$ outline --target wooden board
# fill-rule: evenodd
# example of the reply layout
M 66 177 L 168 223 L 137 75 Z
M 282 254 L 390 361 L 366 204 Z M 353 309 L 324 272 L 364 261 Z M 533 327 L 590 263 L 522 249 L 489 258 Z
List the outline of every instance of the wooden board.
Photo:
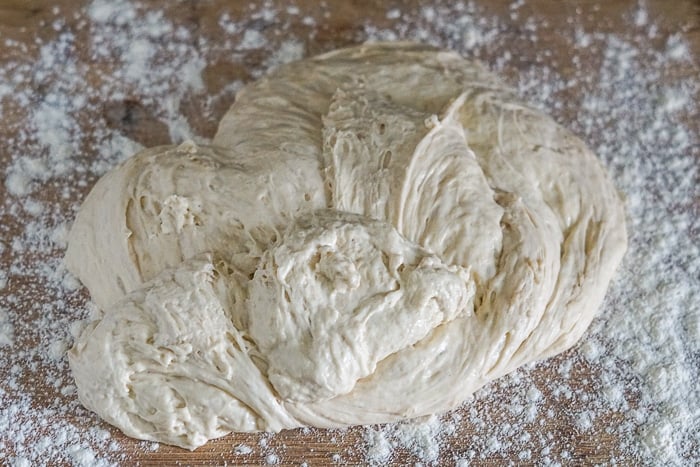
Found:
M 367 36 L 368 24 L 409 37 L 413 28 L 431 32 L 426 39 L 443 46 L 465 49 L 466 39 L 442 30 L 448 22 L 430 22 L 419 1 L 299 0 L 291 11 L 284 2 L 270 2 L 268 10 L 276 12 L 272 18 L 250 13 L 264 8 L 244 2 L 186 0 L 172 3 L 144 1 L 139 13 L 159 12 L 173 24 L 189 32 L 192 43 L 201 42 L 203 89 L 183 92 L 177 105 L 194 133 L 205 138 L 213 136 L 219 119 L 234 100 L 235 90 L 230 83 L 252 81 L 275 50 L 291 37 L 297 40 L 306 56 L 363 41 Z M 557 72 L 561 79 L 581 79 L 588 69 L 597 70 L 602 59 L 600 49 L 578 47 L 573 61 L 571 34 L 572 23 L 589 33 L 618 33 L 622 38 L 632 33 L 635 2 L 610 0 L 600 2 L 531 0 L 514 9 L 508 0 L 473 2 L 474 17 L 500 23 L 499 40 L 477 42 L 474 48 L 467 51 L 494 68 L 502 68 L 503 78 L 513 84 L 541 66 Z M 153 451 L 102 423 L 121 447 L 119 452 L 97 453 L 124 464 L 158 465 L 239 464 L 262 464 L 273 451 L 281 464 L 298 465 L 304 461 L 310 465 L 363 464 L 363 427 L 344 431 L 294 430 L 275 435 L 233 434 L 214 441 L 192 453 L 165 445 Z M 533 436 L 532 449 L 549 444 L 552 456 L 574 465 L 616 461 L 625 465 L 638 462 L 625 447 L 634 433 L 623 431 L 625 413 L 613 411 L 598 416 L 590 430 L 580 431 L 576 416 L 586 409 L 585 397 L 566 400 L 548 390 L 548 381 L 559 378 L 558 369 L 572 354 L 555 358 L 527 371 L 527 377 L 542 390 L 542 417 L 526 426 Z M 34 64 L 43 44 L 56 40 L 61 33 L 72 32 L 76 43 L 90 44 L 90 24 L 84 13 L 85 1 L 0 0 L 0 40 L 25 44 L 21 54 L 16 47 L 0 47 L 0 66 Z M 78 120 L 82 134 L 80 159 L 88 166 L 96 156 L 97 141 L 90 138 L 96 121 L 145 146 L 171 143 L 172 135 L 159 110 L 162 106 L 127 85 L 123 98 L 101 101 L 98 95 L 89 95 L 89 109 Z M 512 387 L 493 383 L 487 387 L 488 397 L 482 396 L 454 413 L 464 415 L 442 446 L 439 463 L 449 464 L 471 450 L 482 451 L 485 444 L 480 427 L 469 422 L 468 410 L 475 410 L 494 423 L 507 424 L 514 414 L 506 409 Z M 649 39 L 649 47 L 658 47 L 675 33 L 688 42 L 692 56 L 700 57 L 700 3 L 694 0 L 649 0 L 645 2 L 650 20 L 659 27 L 657 36 Z M 34 404 L 61 404 L 76 400 L 73 394 L 62 395 L 41 375 L 57 373 L 69 379 L 65 360 L 55 364 L 36 358 L 34 368 L 22 378 L 24 390 L 29 392 Z M 0 165 L 3 175 L 24 143 L 18 132 L 27 124 L 27 107 L 6 102 L 0 123 Z M 30 327 L 41 320 L 41 305 L 54 299 L 39 292 L 30 300 L 33 278 L 16 276 L 2 292 L 5 297 L 26 297 L 10 305 L 27 311 L 22 326 Z M 74 58 L 95 90 L 102 83 L 120 79 L 108 57 L 96 56 L 94 47 L 77 48 Z M 568 380 L 584 394 L 600 390 L 599 369 L 578 358 Z M 40 347 L 41 333 L 18 333 L 14 356 L 2 359 L 6 373 L 14 363 L 28 364 L 22 350 Z M 65 183 L 86 179 L 85 185 L 72 187 L 69 196 L 60 201 L 67 216 L 96 180 L 90 175 L 81 178 L 66 176 Z M 5 209 L 2 218 L 4 243 L 9 244 L 22 230 L 26 220 Z M 248 30 L 258 31 L 268 45 L 229 53 L 220 44 L 240 44 Z M 517 451 L 505 449 L 484 455 L 478 462 L 489 466 L 519 460 Z M 10 425 L 1 435 L 9 457 L 23 454 Z M 77 428 L 88 430 L 98 422 L 82 410 L 68 417 Z M 38 197 L 50 203 L 61 198 L 62 185 L 54 180 Z M 586 99 L 576 87 L 558 91 L 557 100 L 578 103 Z M 552 110 L 564 125 L 575 119 L 575 104 Z M 419 460 L 408 449 L 397 447 L 392 462 L 403 464 Z M 698 77 L 698 68 L 683 62 L 671 72 L 677 76 Z M 46 70 L 47 82 L 28 81 L 21 85 L 40 89 L 50 86 L 51 70 Z M 87 301 L 85 293 L 71 295 L 68 310 Z M 166 54 L 167 34 L 155 41 L 156 53 Z M 235 454 L 233 448 L 242 444 L 254 448 L 249 455 Z M 227 31 L 221 24 L 225 15 L 241 29 Z M 2 267 L 8 271 L 12 260 L 7 249 L 2 253 Z M 537 463 L 544 453 L 535 450 L 523 463 Z M 498 64 L 506 49 L 512 55 L 505 66 Z M 46 260 L 40 255 L 28 254 L 26 262 Z M 0 185 L 0 198 L 10 200 L 4 185 Z M 176 80 L 163 84 L 177 91 Z M 635 393 L 628 394 L 629 404 L 635 404 Z M 44 431 L 51 430 L 52 420 L 48 420 Z M 418 18 L 414 25 L 405 18 Z M 537 25 L 532 32 L 528 20 Z M 690 127 L 700 131 L 697 122 Z

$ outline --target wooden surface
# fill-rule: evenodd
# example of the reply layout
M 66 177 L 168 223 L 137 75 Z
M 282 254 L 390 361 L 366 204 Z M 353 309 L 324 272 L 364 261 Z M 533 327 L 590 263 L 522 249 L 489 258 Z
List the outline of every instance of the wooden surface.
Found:
M 205 138 L 213 135 L 220 117 L 234 100 L 234 91 L 226 88 L 232 81 L 250 82 L 276 45 L 293 36 L 303 42 L 305 56 L 364 41 L 368 18 L 378 27 L 392 29 L 397 21 L 386 17 L 391 7 L 417 15 L 420 1 L 375 2 L 362 0 L 328 0 L 320 6 L 311 0 L 298 0 L 299 14 L 288 14 L 282 4 L 271 3 L 279 12 L 269 24 L 251 20 L 247 27 L 260 30 L 272 45 L 263 50 L 252 49 L 229 55 L 216 48 L 199 50 L 206 62 L 202 73 L 205 90 L 184 94 L 179 107 L 195 133 Z M 631 27 L 630 14 L 637 2 L 617 1 L 525 1 L 517 18 L 512 17 L 509 0 L 476 2 L 480 16 L 499 19 L 504 26 L 497 46 L 481 45 L 477 56 L 491 66 L 504 53 L 504 43 L 513 57 L 502 73 L 506 80 L 516 85 L 520 75 L 541 63 L 553 69 L 563 78 L 579 78 L 587 68 L 598 69 L 601 51 L 578 51 L 579 64 L 571 63 L 571 46 L 561 28 L 571 28 L 572 21 L 588 32 L 618 32 L 623 36 Z M 282 464 L 362 463 L 363 428 L 356 428 L 345 431 L 295 430 L 274 435 L 234 434 L 211 442 L 193 453 L 163 445 L 154 453 L 103 424 L 128 454 L 120 463 L 149 465 L 196 464 L 264 464 L 266 452 L 275 452 Z M 616 429 L 624 415 L 611 411 L 596 418 L 593 429 L 583 432 L 576 427 L 576 415 L 585 409 L 585 400 L 563 401 L 547 391 L 547 381 L 559 378 L 557 368 L 568 356 L 559 357 L 528 371 L 529 377 L 543 390 L 543 403 L 551 413 L 533 431 L 554 436 L 553 449 L 570 453 L 565 463 L 576 465 L 614 460 L 625 465 L 637 462 L 622 447 L 625 438 L 633 435 Z M 65 19 L 61 30 L 73 31 L 78 41 L 87 40 L 88 31 L 76 16 L 84 8 L 82 2 L 62 0 L 57 2 L 0 0 L 0 39 L 24 43 L 27 49 L 19 55 L 16 48 L 0 48 L 0 64 L 34 62 L 42 44 L 55 39 L 60 32 L 50 26 L 57 16 Z M 80 120 L 81 128 L 88 133 L 94 121 L 104 121 L 110 128 L 147 147 L 171 142 L 171 136 L 155 105 L 133 88 L 122 100 L 99 102 L 99 96 L 90 96 L 93 112 L 101 112 L 100 119 L 92 118 L 89 112 Z M 250 14 L 249 2 L 207 1 L 143 2 L 144 10 L 163 11 L 165 17 L 211 44 L 224 41 L 219 21 L 224 13 L 234 20 Z M 659 26 L 658 37 L 650 40 L 650 46 L 663 43 L 670 34 L 679 33 L 688 41 L 692 55 L 700 56 L 700 3 L 692 0 L 646 0 L 650 20 Z M 440 463 L 449 464 L 458 456 L 484 445 L 479 428 L 464 418 L 441 451 Z M 0 165 L 4 170 L 18 151 L 17 129 L 26 119 L 26 108 L 6 106 L 0 125 L 0 140 L 9 142 L 0 146 Z M 492 384 L 489 397 L 481 397 L 456 413 L 473 408 L 497 423 L 506 423 L 513 415 L 506 408 L 510 388 Z M 106 59 L 95 59 L 87 48 L 76 58 L 96 85 L 110 75 L 110 64 Z M 596 392 L 597 369 L 580 360 L 570 375 L 572 383 Z M 36 401 L 76 397 L 57 394 L 40 377 L 28 377 Z M 1 220 L 9 233 L 19 231 L 24 219 L 5 214 Z M 95 178 L 88 177 L 88 183 L 80 188 L 65 202 L 66 210 L 87 193 Z M 397 449 L 393 463 L 411 463 L 417 460 L 405 449 Z M 571 88 L 556 98 L 580 103 L 584 97 Z M 500 453 L 494 453 L 478 463 L 497 466 L 506 462 Z M 525 22 L 528 17 L 537 22 L 536 43 L 529 39 Z M 84 420 L 86 414 L 76 413 L 73 421 L 76 426 L 93 427 L 95 419 Z M 572 105 L 554 115 L 561 122 L 573 121 Z M 454 46 L 448 36 L 437 30 L 431 38 L 445 46 Z M 234 455 L 233 448 L 241 443 L 253 448 L 251 455 Z M 49 200 L 61 191 L 54 184 L 42 196 Z M 699 70 L 681 66 L 673 73 L 693 75 Z M 21 291 L 23 283 L 14 281 L 4 293 Z M 39 320 L 37 308 L 21 302 L 29 314 Z M 244 30 L 226 35 L 234 43 L 241 40 Z M 94 152 L 88 144 L 83 156 L 87 163 Z M 534 452 L 530 460 L 521 463 L 538 463 L 539 454 Z M 315 19 L 315 26 L 301 21 L 306 15 Z M 511 461 L 519 461 L 515 452 L 509 454 Z M 49 301 L 52 297 L 38 296 L 38 301 Z M 265 450 L 260 447 L 261 439 L 267 439 Z M 84 293 L 73 300 L 86 301 Z M 39 373 L 47 363 L 39 362 Z M 7 268 L 8 255 L 2 257 Z M 2 186 L 0 196 L 7 196 Z M 40 87 L 42 83 L 25 84 Z M 634 404 L 633 393 L 628 399 Z

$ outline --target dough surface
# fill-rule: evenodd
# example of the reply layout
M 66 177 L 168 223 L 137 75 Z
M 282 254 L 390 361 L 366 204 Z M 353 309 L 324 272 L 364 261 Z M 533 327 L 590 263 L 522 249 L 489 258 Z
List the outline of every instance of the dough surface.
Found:
M 69 237 L 65 263 L 89 290 L 100 311 L 78 338 L 68 356 L 82 403 L 131 436 L 193 449 L 231 431 L 274 431 L 306 425 L 328 427 L 389 422 L 453 409 L 480 387 L 526 363 L 562 352 L 577 342 L 593 318 L 626 247 L 623 204 L 597 159 L 579 139 L 541 112 L 523 103 L 491 73 L 455 54 L 411 43 L 365 44 L 285 65 L 241 90 L 209 147 L 192 143 L 148 149 L 130 158 L 99 180 L 81 207 Z

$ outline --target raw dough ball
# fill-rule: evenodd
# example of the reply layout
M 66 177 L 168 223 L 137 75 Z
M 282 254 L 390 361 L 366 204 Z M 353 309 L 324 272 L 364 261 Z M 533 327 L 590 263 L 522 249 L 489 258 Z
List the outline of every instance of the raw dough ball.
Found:
M 278 430 L 305 425 L 328 427 L 387 422 L 455 408 L 480 386 L 526 363 L 564 351 L 579 339 L 595 314 L 626 245 L 623 205 L 596 158 L 581 141 L 545 115 L 521 102 L 489 72 L 457 55 L 414 44 L 366 44 L 286 65 L 240 91 L 209 148 L 191 143 L 146 150 L 117 167 L 98 182 L 82 206 L 70 235 L 66 263 L 87 287 L 103 313 L 80 335 L 69 355 L 81 402 L 132 436 L 193 448 L 230 431 Z

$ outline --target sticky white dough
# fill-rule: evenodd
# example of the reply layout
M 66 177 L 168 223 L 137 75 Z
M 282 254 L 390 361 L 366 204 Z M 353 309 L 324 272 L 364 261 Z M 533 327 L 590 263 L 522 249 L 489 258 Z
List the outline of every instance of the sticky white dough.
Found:
M 192 448 L 231 431 L 274 431 L 306 425 L 328 427 L 387 422 L 454 409 L 480 386 L 524 364 L 559 353 L 576 343 L 594 316 L 626 247 L 623 205 L 597 159 L 580 140 L 542 113 L 523 103 L 491 73 L 453 53 L 413 44 L 367 44 L 288 64 L 240 90 L 209 147 L 192 143 L 148 149 L 130 158 L 100 179 L 84 202 L 71 231 L 66 259 L 69 269 L 87 286 L 100 311 L 78 338 L 68 356 L 82 403 L 130 436 Z

